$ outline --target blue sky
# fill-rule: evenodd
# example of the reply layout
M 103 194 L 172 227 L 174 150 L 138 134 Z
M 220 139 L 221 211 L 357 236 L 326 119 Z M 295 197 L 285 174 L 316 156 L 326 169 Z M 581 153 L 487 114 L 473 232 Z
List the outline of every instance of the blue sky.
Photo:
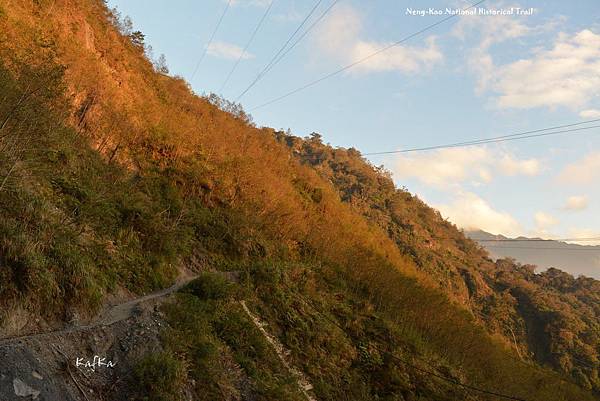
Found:
M 301 137 L 317 131 L 333 146 L 354 147 L 366 153 L 420 147 L 509 134 L 516 132 L 600 118 L 600 8 L 595 0 L 563 1 L 485 2 L 484 9 L 535 8 L 533 15 L 459 16 L 354 68 L 274 104 L 259 109 L 252 108 L 333 71 L 447 16 L 414 16 L 407 9 L 424 10 L 466 7 L 462 1 L 365 1 L 341 0 L 310 34 L 240 100 L 258 125 L 287 129 Z M 372 156 L 369 160 L 392 171 L 398 186 L 403 186 L 440 210 L 444 216 L 464 228 L 481 228 L 494 233 L 562 238 L 600 236 L 600 186 L 594 185 L 600 177 L 600 128 L 579 133 L 473 147 L 387 156 Z M 189 79 L 226 4 L 226 0 L 178 0 L 149 2 L 142 0 L 112 0 L 108 3 L 133 19 L 135 28 L 144 32 L 156 55 L 165 53 L 171 73 Z M 197 93 L 217 92 L 271 0 L 233 0 L 218 32 L 191 85 Z M 276 0 L 267 19 L 222 94 L 233 101 L 280 48 L 317 1 Z M 323 0 L 311 21 L 334 1 Z

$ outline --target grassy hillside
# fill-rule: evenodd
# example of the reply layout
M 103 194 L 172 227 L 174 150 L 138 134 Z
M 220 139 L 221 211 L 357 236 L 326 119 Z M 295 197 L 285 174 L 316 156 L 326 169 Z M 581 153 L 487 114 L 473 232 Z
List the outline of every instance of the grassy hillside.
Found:
M 165 343 L 170 353 L 140 361 L 136 383 L 152 383 L 158 372 L 167 371 L 156 388 L 147 384 L 138 390 L 140 399 L 177 399 L 190 385 L 200 399 L 212 387 L 216 398 L 228 399 L 222 389 L 235 386 L 227 370 L 219 370 L 220 357 L 232 359 L 247 379 L 254 398 L 269 400 L 297 399 L 289 378 L 241 312 L 237 301 L 243 298 L 265 321 L 291 353 L 291 357 L 313 381 L 318 399 L 415 400 L 496 399 L 471 387 L 483 388 L 530 400 L 586 400 L 594 396 L 557 374 L 519 358 L 502 336 L 495 338 L 489 332 L 505 333 L 500 326 L 514 317 L 508 309 L 506 320 L 496 317 L 488 333 L 482 326 L 512 301 L 497 289 L 504 285 L 483 252 L 421 202 L 394 188 L 387 176 L 364 162 L 355 151 L 334 150 L 313 139 L 286 138 L 272 129 L 255 127 L 236 105 L 195 96 L 183 80 L 159 74 L 144 56 L 140 36 L 117 30 L 118 20 L 99 0 L 41 0 L 29 2 L 0 0 L 0 204 L 0 285 L 3 331 L 21 331 L 70 319 L 75 314 L 93 314 L 107 295 L 120 287 L 139 294 L 167 285 L 174 277 L 178 266 L 242 272 L 235 290 L 213 296 L 191 289 L 167 309 L 171 327 L 165 332 Z M 324 161 L 337 152 L 349 160 L 345 173 L 323 170 Z M 423 235 L 452 235 L 450 240 L 422 242 Z M 391 200 L 369 192 L 354 196 L 360 188 L 392 194 Z M 311 149 L 310 162 L 299 149 Z M 502 299 L 501 308 L 489 307 Z M 451 283 L 451 292 L 439 290 Z
M 491 261 L 486 252 L 420 200 L 404 190 L 396 190 L 388 173 L 365 163 L 357 150 L 334 149 L 322 143 L 317 133 L 303 140 L 280 132 L 277 137 L 292 149 L 294 155 L 304 163 L 312 166 L 325 178 L 334 183 L 342 200 L 373 223 L 382 228 L 405 254 L 409 255 L 419 270 L 430 277 L 451 297 L 465 306 L 490 333 L 497 334 L 525 360 L 531 359 L 570 375 L 586 388 L 599 391 L 600 331 L 600 282 L 588 277 L 575 278 L 554 268 L 540 274 L 534 274 L 534 266 L 523 266 L 512 260 Z

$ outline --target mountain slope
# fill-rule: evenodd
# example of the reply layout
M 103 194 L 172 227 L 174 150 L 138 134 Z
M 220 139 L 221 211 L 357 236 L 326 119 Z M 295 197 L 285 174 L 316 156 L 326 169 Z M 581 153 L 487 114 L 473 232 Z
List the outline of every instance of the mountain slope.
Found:
M 523 266 L 513 260 L 492 260 L 485 250 L 469 239 L 453 225 L 443 219 L 440 214 L 406 191 L 396 189 L 388 173 L 365 163 L 357 150 L 334 149 L 322 143 L 317 133 L 304 140 L 280 132 L 278 138 L 290 147 L 295 155 L 304 163 L 312 166 L 324 177 L 335 185 L 342 199 L 370 221 L 384 229 L 402 251 L 411 257 L 419 270 L 429 276 L 438 287 L 467 308 L 490 333 L 498 335 L 524 359 L 531 359 L 573 376 L 583 387 L 598 389 L 600 384 L 598 380 L 600 348 L 600 300 L 598 293 L 600 282 L 583 276 L 577 279 L 555 268 L 536 275 L 532 266 Z
M 118 30 L 116 17 L 98 0 L 43 0 L 30 2 L 2 0 L 0 6 L 1 153 L 0 290 L 2 297 L 2 331 L 6 334 L 59 326 L 77 316 L 92 317 L 114 292 L 143 293 L 169 285 L 181 264 L 193 269 L 229 271 L 238 281 L 228 284 L 209 275 L 190 286 L 164 309 L 169 324 L 162 336 L 165 353 L 144 356 L 126 379 L 138 399 L 178 399 L 191 392 L 198 398 L 207 397 L 206 388 L 217 399 L 235 399 L 237 377 L 249 383 L 250 399 L 299 399 L 294 380 L 288 377 L 238 301 L 242 300 L 272 328 L 272 332 L 291 352 L 291 360 L 307 374 L 319 399 L 493 399 L 477 389 L 543 400 L 594 399 L 592 394 L 549 370 L 519 359 L 504 335 L 520 314 L 504 307 L 514 300 L 497 289 L 507 283 L 482 250 L 421 202 L 402 191 L 396 191 L 388 177 L 365 162 L 356 151 L 335 150 L 314 139 L 289 138 L 271 129 L 254 127 L 240 108 L 214 98 L 197 98 L 182 80 L 158 73 L 144 56 L 140 36 Z M 321 167 L 332 153 L 346 159 L 349 167 L 333 175 Z M 504 269 L 512 280 L 520 270 L 517 265 Z M 433 232 L 452 237 L 441 242 L 430 237 Z M 221 369 L 224 359 L 236 366 L 234 370 Z M 586 371 L 580 384 L 593 388 Z M 310 150 L 310 163 L 298 148 Z M 518 333 L 521 339 L 532 332 L 525 329 Z

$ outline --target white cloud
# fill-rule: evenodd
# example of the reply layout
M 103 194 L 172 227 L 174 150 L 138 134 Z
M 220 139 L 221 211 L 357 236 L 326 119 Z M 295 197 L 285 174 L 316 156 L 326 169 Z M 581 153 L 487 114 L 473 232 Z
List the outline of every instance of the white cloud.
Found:
M 535 213 L 534 218 L 536 226 L 537 231 L 542 233 L 546 232 L 546 230 L 559 224 L 559 221 L 553 216 L 546 213 L 540 211 L 540 212 Z
M 576 110 L 586 105 L 600 93 L 600 36 L 589 30 L 584 30 L 571 36 L 561 33 L 551 49 L 535 51 L 529 59 L 522 59 L 506 65 L 493 68 L 494 77 L 490 78 L 492 90 L 497 94 L 496 105 L 501 108 L 510 108 L 527 109 L 539 107 L 548 107 L 565 106 Z
M 466 15 L 461 17 L 459 21 L 453 28 L 453 35 L 463 40 L 465 40 L 469 34 L 475 31 L 480 33 L 480 49 L 486 49 L 496 43 L 500 43 L 508 40 L 512 40 L 548 29 L 549 25 L 534 27 L 529 26 L 524 23 L 525 19 L 507 15 L 492 15 L 488 16 L 474 15 Z M 555 25 L 555 21 L 550 24 Z
M 512 155 L 508 154 L 504 154 L 499 160 L 499 166 L 505 175 L 513 176 L 517 175 L 521 175 L 534 176 L 540 173 L 540 162 L 536 159 L 531 159 L 521 160 L 515 159 Z
M 588 28 L 572 34 L 560 33 L 547 48 L 533 48 L 527 57 L 501 65 L 496 65 L 490 53 L 492 45 L 509 41 L 512 45 L 519 44 L 518 39 L 555 31 L 564 20 L 562 16 L 540 25 L 528 25 L 526 21 L 527 17 L 503 16 L 484 17 L 478 16 L 463 16 L 453 30 L 454 35 L 464 40 L 471 34 L 479 34 L 479 45 L 472 50 L 469 59 L 469 67 L 477 74 L 478 82 L 476 89 L 479 94 L 488 91 L 494 94 L 494 102 L 497 107 L 504 109 L 512 108 L 523 109 L 564 106 L 576 111 L 588 108 L 581 112 L 582 116 L 599 115 L 597 110 L 588 107 L 600 92 L 600 36 Z
M 415 178 L 426 184 L 437 187 L 448 187 L 459 183 L 469 178 L 478 178 L 485 182 L 491 181 L 491 174 L 486 167 L 487 149 L 480 147 L 474 147 L 472 148 L 465 148 L 445 149 L 431 152 L 427 152 L 414 155 L 401 155 L 397 160 L 393 169 L 394 173 L 397 178 Z
M 588 199 L 586 196 L 572 196 L 568 198 L 567 198 L 566 202 L 563 208 L 566 210 L 577 211 L 586 210 L 589 204 Z
M 461 17 L 453 29 L 453 35 L 464 41 L 473 35 L 477 35 L 479 44 L 473 48 L 468 57 L 468 66 L 479 77 L 475 92 L 482 93 L 492 85 L 497 78 L 498 70 L 489 51 L 492 46 L 507 41 L 514 43 L 519 39 L 526 36 L 535 35 L 554 30 L 561 21 L 560 17 L 541 25 L 530 26 L 525 23 L 526 17 L 496 15 L 494 16 L 467 15 Z M 501 8 L 505 5 L 498 3 L 496 8 Z
M 579 239 L 593 239 L 600 238 L 600 233 L 598 230 L 586 229 L 574 228 L 570 228 L 568 231 L 570 238 Z M 571 243 L 583 245 L 600 245 L 600 240 L 590 240 L 588 241 L 567 241 Z
M 342 50 L 352 49 L 363 28 L 362 23 L 362 19 L 357 10 L 347 5 L 340 5 L 335 7 L 327 18 L 319 25 L 318 31 L 314 38 L 319 49 L 327 55 L 339 57 L 343 56 Z
M 493 150 L 483 147 L 466 147 L 464 148 L 453 148 L 421 153 L 412 155 L 402 155 L 398 157 L 392 169 L 396 178 L 414 178 L 428 185 L 440 188 L 458 187 L 462 182 L 469 181 L 474 185 L 492 182 L 495 173 L 510 176 L 521 175 L 533 176 L 541 171 L 540 162 L 536 159 L 519 160 L 507 152 Z
M 589 184 L 596 180 L 600 172 L 600 152 L 594 152 L 589 154 L 582 159 L 565 167 L 559 175 L 559 181 L 567 183 L 584 184 Z
M 242 48 L 236 45 L 230 43 L 219 41 L 217 41 L 210 44 L 207 50 L 207 54 L 219 58 L 234 60 L 237 60 L 243 52 Z M 255 57 L 251 54 L 245 52 L 242 57 L 242 59 L 249 59 Z
M 373 72 L 396 71 L 407 73 L 414 73 L 429 69 L 443 60 L 443 56 L 436 44 L 435 37 L 431 36 L 426 39 L 426 47 L 395 46 L 384 52 L 356 66 L 355 71 L 362 72 Z M 379 50 L 390 45 L 390 43 L 375 42 L 357 41 L 353 49 L 353 57 L 352 62 L 364 59 Z
M 347 64 L 362 60 L 381 49 L 390 46 L 393 42 L 382 42 L 362 39 L 362 18 L 358 11 L 349 5 L 336 7 L 320 27 L 314 37 L 318 49 L 326 56 L 334 59 L 341 64 Z M 413 46 L 394 46 L 387 50 L 362 62 L 352 69 L 352 73 L 362 73 L 392 71 L 397 71 L 405 73 L 415 73 L 425 71 L 442 62 L 444 57 L 438 47 L 434 36 L 430 36 L 425 41 L 425 46 L 421 47 Z
M 522 230 L 519 224 L 509 213 L 495 210 L 491 205 L 474 193 L 466 192 L 459 192 L 451 205 L 439 205 L 436 207 L 442 215 L 458 226 L 467 230 L 473 230 L 480 229 L 495 234 L 501 234 L 509 236 L 516 236 L 521 234 Z
M 586 109 L 588 110 L 584 110 L 579 113 L 579 116 L 583 118 L 592 118 L 590 119 L 600 118 L 600 110 L 594 109 Z

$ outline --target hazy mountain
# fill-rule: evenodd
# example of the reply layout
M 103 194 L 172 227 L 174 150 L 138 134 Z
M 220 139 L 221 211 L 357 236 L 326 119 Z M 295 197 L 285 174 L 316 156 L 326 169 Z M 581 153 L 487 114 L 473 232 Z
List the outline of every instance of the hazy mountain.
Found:
M 588 246 L 573 244 L 557 241 L 523 237 L 511 238 L 500 235 L 495 235 L 479 230 L 466 232 L 468 236 L 481 244 L 495 258 L 511 257 L 524 264 L 530 264 L 538 266 L 539 270 L 544 270 L 554 267 L 569 273 L 576 277 L 582 275 L 600 279 L 600 246 Z

